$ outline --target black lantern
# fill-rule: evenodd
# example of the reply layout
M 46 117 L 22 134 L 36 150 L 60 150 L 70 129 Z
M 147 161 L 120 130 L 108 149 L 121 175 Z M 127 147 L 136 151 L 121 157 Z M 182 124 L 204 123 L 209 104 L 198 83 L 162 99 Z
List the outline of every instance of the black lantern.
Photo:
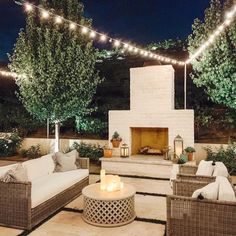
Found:
M 124 145 L 123 143 L 120 149 L 120 156 L 124 158 L 129 157 L 129 149 L 128 145 L 124 143 Z

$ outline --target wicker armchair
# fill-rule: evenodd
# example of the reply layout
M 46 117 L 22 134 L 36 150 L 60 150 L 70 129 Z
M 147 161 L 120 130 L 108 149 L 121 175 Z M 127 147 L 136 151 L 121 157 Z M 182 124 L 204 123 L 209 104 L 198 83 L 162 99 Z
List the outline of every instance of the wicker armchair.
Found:
M 167 236 L 203 236 L 207 235 L 211 236 L 231 236 L 236 235 L 236 202 L 217 201 L 211 200 L 203 200 L 195 199 L 191 197 L 194 191 L 205 186 L 210 183 L 201 181 L 197 181 L 175 180 L 173 183 L 173 196 L 167 196 Z
M 0 200 L 0 225 L 10 227 L 30 230 L 31 229 L 52 214 L 73 200 L 81 194 L 83 188 L 89 184 L 89 178 L 87 177 L 77 183 L 68 188 L 50 199 L 35 207 L 36 208 L 31 208 L 31 182 L 20 182 L 8 183 L 0 182 L 0 191 L 1 195 Z M 85 158 L 80 158 L 79 162 L 82 169 L 89 169 L 89 159 Z
M 232 236 L 236 235 L 236 202 L 232 202 L 209 200 L 200 200 L 189 197 L 179 196 L 173 195 L 171 196 L 167 196 L 167 236 Z
M 211 183 L 209 182 L 214 182 L 216 177 L 214 176 L 210 176 L 196 175 L 196 174 L 198 167 L 199 166 L 193 165 L 180 165 L 179 168 L 179 174 L 177 174 L 177 179 L 181 180 L 196 181 L 201 181 Z

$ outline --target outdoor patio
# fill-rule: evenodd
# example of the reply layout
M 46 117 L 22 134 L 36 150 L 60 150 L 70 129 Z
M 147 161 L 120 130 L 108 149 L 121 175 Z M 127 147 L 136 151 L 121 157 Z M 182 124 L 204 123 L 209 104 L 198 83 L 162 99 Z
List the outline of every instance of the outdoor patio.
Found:
M 0 236 L 107 236 L 236 236 L 236 59 L 236 0 L 216 0 L 188 1 L 184 4 L 173 0 L 159 1 L 94 1 L 82 0 L 44 1 L 17 0 L 0 2 L 0 34 L 1 38 L 0 53 Z

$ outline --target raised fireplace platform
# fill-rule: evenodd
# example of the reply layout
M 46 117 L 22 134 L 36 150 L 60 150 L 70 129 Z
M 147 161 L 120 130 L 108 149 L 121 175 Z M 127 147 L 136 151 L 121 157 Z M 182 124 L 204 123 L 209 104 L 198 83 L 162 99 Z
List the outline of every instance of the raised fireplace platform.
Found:
M 102 158 L 100 159 L 102 164 L 102 169 L 105 169 L 107 173 L 114 174 L 122 175 L 139 176 L 158 178 L 169 179 L 170 177 L 172 167 L 173 163 L 171 161 L 165 160 L 164 160 L 162 156 L 155 156 L 137 155 L 133 155 L 133 156 L 126 158 L 115 157 L 109 158 Z

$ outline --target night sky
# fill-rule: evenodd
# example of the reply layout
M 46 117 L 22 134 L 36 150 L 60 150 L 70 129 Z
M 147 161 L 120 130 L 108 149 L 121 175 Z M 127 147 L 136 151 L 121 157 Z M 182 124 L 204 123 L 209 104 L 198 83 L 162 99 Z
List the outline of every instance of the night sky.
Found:
M 93 25 L 98 31 L 105 32 L 111 36 L 121 38 L 128 41 L 132 41 L 141 44 L 145 44 L 153 42 L 157 42 L 166 39 L 179 37 L 180 38 L 186 38 L 191 31 L 191 26 L 195 18 L 203 19 L 204 11 L 209 5 L 210 0 L 82 0 L 85 6 L 85 15 L 93 19 Z M 0 0 L 0 60 L 7 60 L 6 52 L 11 52 L 20 28 L 25 27 L 25 16 L 21 6 L 16 5 L 13 0 Z

